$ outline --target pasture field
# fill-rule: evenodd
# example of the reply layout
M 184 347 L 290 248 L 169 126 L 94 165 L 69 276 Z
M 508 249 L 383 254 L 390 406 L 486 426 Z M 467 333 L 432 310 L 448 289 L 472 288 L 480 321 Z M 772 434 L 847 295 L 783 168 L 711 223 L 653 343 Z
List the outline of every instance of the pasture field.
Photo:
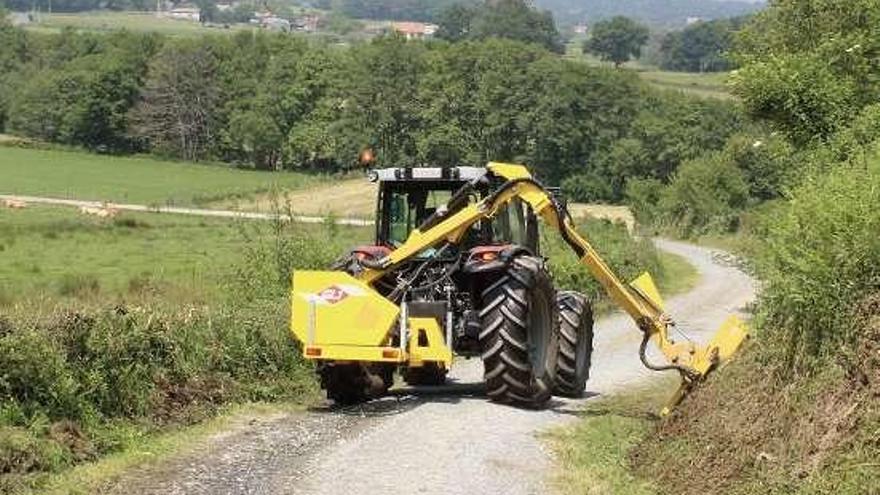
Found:
M 677 72 L 659 70 L 656 66 L 646 64 L 638 60 L 633 60 L 622 65 L 623 68 L 635 71 L 642 80 L 654 87 L 659 89 L 680 91 L 691 95 L 706 98 L 729 99 L 735 98 L 727 89 L 726 82 L 730 73 L 699 73 Z M 596 55 L 581 53 L 582 40 L 578 42 L 572 42 L 567 45 L 565 57 L 571 60 L 581 61 L 590 65 L 600 67 L 613 67 L 613 63 L 601 61 Z
M 677 90 L 698 96 L 725 99 L 733 98 L 726 88 L 726 83 L 729 73 L 690 73 L 653 70 L 638 70 L 639 76 L 645 81 L 658 88 L 664 89 Z
M 318 176 L 289 172 L 265 172 L 238 169 L 226 166 L 172 162 L 146 157 L 119 157 L 72 151 L 40 150 L 0 146 L 0 194 L 14 194 L 153 205 L 192 206 L 234 197 L 245 197 L 274 190 L 296 189 L 320 183 L 323 179 Z
M 271 223 L 143 213 L 125 213 L 113 219 L 101 219 L 85 216 L 72 209 L 47 207 L 34 207 L 22 210 L 0 209 L 0 306 L 14 303 L 26 295 L 40 295 L 105 303 L 118 298 L 141 300 L 156 297 L 176 302 L 212 300 L 222 292 L 225 279 L 232 269 L 243 264 L 246 249 L 271 238 Z M 371 229 L 333 227 L 334 238 L 342 245 L 357 244 L 369 238 Z M 304 238 L 325 234 L 328 226 L 297 224 L 289 227 Z
M 155 12 L 122 12 L 98 11 L 96 12 L 39 14 L 35 22 L 28 25 L 28 29 L 39 31 L 58 32 L 66 28 L 90 31 L 109 31 L 123 29 L 136 32 L 154 32 L 169 35 L 196 35 L 218 33 L 232 33 L 253 28 L 246 25 L 233 25 L 227 28 L 220 26 L 203 25 L 197 22 L 172 19 L 165 17 L 157 17 Z

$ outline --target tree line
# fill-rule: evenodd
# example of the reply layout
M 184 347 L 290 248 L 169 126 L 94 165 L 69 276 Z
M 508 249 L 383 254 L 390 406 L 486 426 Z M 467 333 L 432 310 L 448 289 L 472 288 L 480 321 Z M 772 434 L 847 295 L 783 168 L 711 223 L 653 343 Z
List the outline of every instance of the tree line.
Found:
M 649 62 L 658 65 L 663 70 L 683 72 L 723 72 L 736 68 L 736 61 L 731 55 L 734 45 L 736 34 L 749 19 L 745 17 L 710 21 L 699 21 L 681 30 L 670 31 L 664 34 L 655 33 L 653 37 L 660 42 L 657 51 Z M 583 52 L 594 54 L 603 60 L 612 62 L 618 67 L 629 60 L 642 58 L 642 49 L 652 40 L 652 34 L 648 27 L 628 17 L 618 16 L 597 23 L 591 28 L 589 37 L 582 45 Z
M 4 25 L 0 30 L 0 122 L 8 133 L 105 152 L 122 153 L 147 152 L 178 159 L 220 161 L 261 169 L 306 169 L 329 172 L 355 167 L 360 150 L 373 148 L 380 165 L 460 165 L 502 160 L 530 163 L 545 180 L 555 183 L 565 180 L 578 199 L 620 200 L 627 181 L 636 175 L 666 181 L 681 161 L 723 145 L 724 140 L 744 124 L 736 108 L 723 102 L 696 101 L 647 89 L 632 73 L 588 66 L 563 59 L 537 45 L 499 39 L 422 43 L 391 35 L 346 48 L 293 37 L 264 33 L 178 38 L 124 32 L 39 34 Z

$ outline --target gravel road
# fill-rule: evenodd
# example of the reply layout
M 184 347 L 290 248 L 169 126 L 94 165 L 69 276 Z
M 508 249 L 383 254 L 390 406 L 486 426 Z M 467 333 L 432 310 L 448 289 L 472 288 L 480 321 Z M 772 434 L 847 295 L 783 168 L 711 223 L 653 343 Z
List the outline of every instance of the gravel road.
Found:
M 653 375 L 642 368 L 637 356 L 640 334 L 628 318 L 614 313 L 597 322 L 593 369 L 586 398 L 575 400 L 554 399 L 548 409 L 539 412 L 488 403 L 480 388 L 481 364 L 477 359 L 458 362 L 452 371 L 453 385 L 444 393 L 400 393 L 366 405 L 340 411 L 320 410 L 246 421 L 207 440 L 191 453 L 158 466 L 136 470 L 121 479 L 107 491 L 127 494 L 366 494 L 401 491 L 424 494 L 540 494 L 550 492 L 548 476 L 554 466 L 551 456 L 537 434 L 546 429 L 576 419 L 576 412 L 592 397 L 613 392 Z M 685 257 L 700 271 L 701 279 L 692 291 L 667 300 L 668 311 L 690 337 L 703 342 L 730 312 L 741 313 L 755 295 L 754 281 L 709 250 L 687 244 L 658 240 L 659 248 Z
M 136 204 L 113 203 L 85 200 L 79 200 L 34 196 L 0 194 L 0 201 L 7 200 L 23 202 L 27 204 L 39 204 L 80 208 L 101 208 L 106 207 L 113 210 L 152 213 L 170 214 L 194 216 L 254 220 L 270 220 L 281 219 L 298 223 L 319 224 L 326 221 L 326 217 L 316 216 L 304 216 L 257 212 L 165 206 L 152 206 Z M 336 218 L 335 223 L 339 225 L 360 226 L 371 226 L 375 223 L 371 220 L 352 218 Z

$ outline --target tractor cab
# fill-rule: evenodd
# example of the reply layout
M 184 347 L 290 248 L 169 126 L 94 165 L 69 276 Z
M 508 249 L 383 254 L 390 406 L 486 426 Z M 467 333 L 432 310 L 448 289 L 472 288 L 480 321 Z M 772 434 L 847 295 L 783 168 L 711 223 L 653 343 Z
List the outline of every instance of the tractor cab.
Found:
M 375 170 L 370 173 L 370 179 L 379 185 L 376 215 L 376 244 L 394 249 L 404 243 L 413 230 L 430 223 L 438 211 L 448 207 L 455 208 L 478 202 L 486 197 L 500 179 L 495 179 L 485 167 L 462 167 L 440 168 L 425 167 L 421 168 L 391 168 Z M 538 235 L 537 218 L 526 203 L 518 199 L 511 202 L 493 218 L 478 222 L 472 226 L 460 248 L 466 250 L 481 246 L 496 246 L 513 245 L 522 246 L 537 255 L 538 249 Z M 468 183 L 474 186 L 469 191 L 462 191 Z

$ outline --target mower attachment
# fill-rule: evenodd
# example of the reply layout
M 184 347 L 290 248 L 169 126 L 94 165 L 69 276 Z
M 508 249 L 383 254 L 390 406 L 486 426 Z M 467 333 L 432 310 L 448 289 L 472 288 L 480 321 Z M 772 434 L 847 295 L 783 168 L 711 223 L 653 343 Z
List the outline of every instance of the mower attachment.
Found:
M 442 330 L 436 319 L 403 315 L 401 309 L 365 283 L 344 272 L 336 271 L 295 271 L 293 277 L 291 329 L 296 339 L 303 343 L 303 352 L 306 359 L 342 362 L 367 362 L 406 363 L 413 368 L 421 366 L 426 362 L 435 362 L 450 367 L 453 355 L 444 341 Z M 406 325 L 399 325 L 402 315 Z
M 681 385 L 667 405 L 661 412 L 662 416 L 668 415 L 671 411 L 698 383 L 702 382 L 709 373 L 732 357 L 748 337 L 747 326 L 737 317 L 731 314 L 716 332 L 708 345 L 702 346 L 690 342 L 684 343 L 676 343 L 668 336 L 668 328 L 675 324 L 667 317 L 656 319 L 663 322 L 659 330 L 646 326 L 645 341 L 652 338 L 671 364 L 658 366 L 650 365 L 644 355 L 645 345 L 641 350 L 641 359 L 650 369 L 675 369 L 680 372 L 682 379 Z M 630 284 L 634 292 L 653 310 L 663 313 L 664 307 L 659 292 L 650 275 L 645 273 Z

